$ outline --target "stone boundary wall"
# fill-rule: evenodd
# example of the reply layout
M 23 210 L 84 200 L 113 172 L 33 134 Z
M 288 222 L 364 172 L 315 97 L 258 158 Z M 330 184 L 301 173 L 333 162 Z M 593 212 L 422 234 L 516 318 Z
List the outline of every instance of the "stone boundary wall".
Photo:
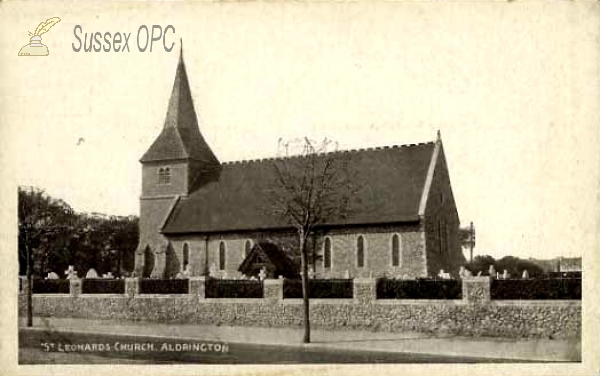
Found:
M 310 317 L 312 326 L 328 329 L 360 329 L 378 331 L 416 331 L 440 335 L 448 335 L 551 338 L 569 338 L 580 337 L 581 327 L 581 301 L 566 300 L 556 301 L 489 301 L 489 277 L 471 277 L 463 280 L 463 300 L 376 300 L 376 279 L 354 279 L 354 299 L 310 299 Z M 71 294 L 37 294 L 33 296 L 34 315 L 49 317 L 73 317 L 77 318 L 143 320 L 178 323 L 195 323 L 201 325 L 261 326 L 265 327 L 302 326 L 302 299 L 283 299 L 283 280 L 265 280 L 263 299 L 208 299 L 204 297 L 204 277 L 190 278 L 189 294 L 167 295 L 140 295 L 136 290 L 139 285 L 134 278 L 126 280 L 126 294 L 81 294 L 78 281 L 72 281 Z M 26 315 L 26 295 L 19 294 L 19 315 Z

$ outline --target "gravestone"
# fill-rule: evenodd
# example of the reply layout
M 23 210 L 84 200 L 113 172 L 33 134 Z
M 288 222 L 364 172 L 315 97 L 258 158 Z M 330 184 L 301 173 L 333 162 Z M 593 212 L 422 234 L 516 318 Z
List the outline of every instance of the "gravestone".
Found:
M 48 275 L 46 279 L 59 279 L 59 277 L 55 272 L 51 272 L 49 273 L 48 274 Z
M 69 265 L 68 269 L 63 273 L 68 276 L 65 278 L 67 279 L 76 279 L 77 277 L 77 273 L 74 269 L 73 265 Z
M 259 278 L 261 281 L 265 280 L 266 276 L 266 272 L 264 267 L 260 270 L 259 274 Z
M 210 267 L 209 268 L 209 275 L 210 277 L 215 278 L 217 277 L 217 271 L 215 263 L 212 263 Z
M 186 264 L 181 272 L 183 280 L 184 279 L 189 279 L 190 275 L 189 264 Z
M 98 274 L 95 269 L 91 268 L 91 270 L 90 268 L 86 274 L 85 278 L 88 279 L 94 279 L 98 278 Z

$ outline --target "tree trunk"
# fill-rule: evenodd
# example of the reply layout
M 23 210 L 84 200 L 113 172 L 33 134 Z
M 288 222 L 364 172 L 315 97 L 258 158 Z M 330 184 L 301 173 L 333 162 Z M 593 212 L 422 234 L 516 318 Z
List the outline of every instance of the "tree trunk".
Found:
M 32 267 L 33 267 L 32 262 L 32 254 L 31 256 L 32 250 L 27 246 L 27 269 L 26 269 L 28 285 L 26 294 L 27 298 L 27 327 L 32 327 L 33 323 L 33 315 L 32 292 L 32 284 L 33 286 L 32 279 L 33 281 L 32 274 L 33 276 Z
M 301 262 L 302 294 L 303 292 L 303 315 L 304 333 L 302 343 L 310 343 L 310 331 L 309 308 L 309 289 L 308 266 L 308 261 L 306 245 L 306 240 L 304 232 L 300 232 L 300 240 Z
M 119 247 L 117 251 L 117 266 L 116 275 L 119 279 L 121 276 L 122 251 L 120 247 Z

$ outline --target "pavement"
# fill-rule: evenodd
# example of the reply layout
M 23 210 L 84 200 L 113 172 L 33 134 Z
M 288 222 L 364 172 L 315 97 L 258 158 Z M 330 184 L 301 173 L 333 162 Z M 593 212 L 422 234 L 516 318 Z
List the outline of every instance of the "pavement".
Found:
M 311 344 L 301 344 L 303 328 L 275 328 L 241 327 L 162 323 L 139 321 L 105 320 L 34 317 L 33 328 L 26 328 L 24 319 L 20 318 L 19 329 L 32 330 L 138 336 L 174 339 L 181 341 L 207 341 L 264 345 L 275 345 L 284 347 L 358 351 L 405 353 L 513 360 L 514 361 L 532 361 L 565 362 L 581 361 L 581 341 L 577 339 L 514 339 L 479 337 L 434 337 L 423 333 L 409 332 L 394 333 L 353 330 L 333 330 L 311 329 Z

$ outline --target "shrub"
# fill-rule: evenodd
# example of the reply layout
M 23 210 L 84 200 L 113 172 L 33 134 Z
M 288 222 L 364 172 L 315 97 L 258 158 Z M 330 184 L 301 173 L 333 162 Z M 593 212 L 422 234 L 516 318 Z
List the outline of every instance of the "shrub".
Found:
M 353 279 L 313 279 L 309 281 L 309 298 L 314 299 L 349 299 L 353 298 Z M 283 286 L 283 295 L 284 299 L 300 299 L 303 297 L 302 290 L 302 281 L 297 279 L 285 279 Z
M 376 287 L 377 299 L 461 299 L 462 295 L 462 285 L 460 280 L 446 280 L 428 279 L 408 280 L 378 279 Z
M 208 278 L 205 282 L 205 298 L 263 298 L 263 281 L 239 280 L 229 280 Z
M 62 279 L 49 279 L 45 280 L 41 279 L 34 279 L 32 287 L 33 294 L 49 294 L 53 293 L 68 294 L 70 293 L 70 280 Z
M 117 279 L 82 279 L 82 293 L 87 294 L 124 294 L 125 288 L 125 281 Z
M 535 300 L 562 299 L 581 299 L 581 279 L 577 278 L 556 278 L 552 279 L 524 279 L 492 280 L 490 291 L 491 299 L 501 300 L 514 299 L 528 300 L 529 299 Z
M 545 273 L 540 277 L 545 278 L 577 278 L 581 279 L 582 277 L 582 272 L 580 271 L 573 271 L 569 272 L 547 272 Z
M 140 294 L 187 294 L 189 291 L 189 285 L 187 279 L 140 279 Z

